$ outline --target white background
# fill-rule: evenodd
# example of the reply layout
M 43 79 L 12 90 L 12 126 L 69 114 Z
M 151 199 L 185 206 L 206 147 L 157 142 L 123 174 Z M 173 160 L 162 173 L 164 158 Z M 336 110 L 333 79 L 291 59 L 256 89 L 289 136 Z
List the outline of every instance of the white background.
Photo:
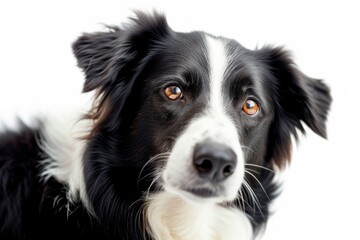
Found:
M 309 131 L 306 138 L 301 138 L 300 144 L 295 148 L 293 161 L 285 176 L 284 190 L 276 205 L 277 211 L 270 220 L 264 240 L 329 239 L 359 239 L 360 214 L 357 208 L 360 202 L 358 193 L 359 187 L 359 123 L 359 69 L 360 19 L 356 15 L 360 15 L 359 1 L 235 1 L 177 1 L 96 1 L 84 0 L 80 1 L 68 0 L 56 1 L 38 0 L 30 1 L 1 1 L 0 52 L 0 119 L 8 125 L 12 125 L 15 114 L 27 119 L 35 113 L 73 104 L 69 96 L 80 93 L 83 76 L 77 66 L 71 51 L 71 43 L 83 32 L 90 32 L 104 29 L 101 24 L 120 24 L 132 15 L 132 9 L 150 10 L 154 8 L 165 13 L 172 28 L 177 31 L 201 30 L 235 39 L 250 49 L 267 44 L 281 45 L 292 51 L 295 61 L 303 72 L 312 77 L 324 79 L 331 88 L 334 100 L 329 117 L 328 126 L 328 140 L 324 140 Z

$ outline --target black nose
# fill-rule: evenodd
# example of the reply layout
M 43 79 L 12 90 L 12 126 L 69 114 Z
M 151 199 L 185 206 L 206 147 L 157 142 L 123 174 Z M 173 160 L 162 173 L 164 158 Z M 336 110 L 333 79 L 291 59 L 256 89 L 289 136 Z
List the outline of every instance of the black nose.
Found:
M 202 143 L 195 146 L 193 162 L 196 169 L 200 177 L 201 177 L 212 182 L 219 182 L 224 180 L 231 175 L 234 171 L 237 163 L 237 159 L 236 155 L 232 149 L 224 145 L 216 143 L 210 142 L 205 142 L 207 143 Z

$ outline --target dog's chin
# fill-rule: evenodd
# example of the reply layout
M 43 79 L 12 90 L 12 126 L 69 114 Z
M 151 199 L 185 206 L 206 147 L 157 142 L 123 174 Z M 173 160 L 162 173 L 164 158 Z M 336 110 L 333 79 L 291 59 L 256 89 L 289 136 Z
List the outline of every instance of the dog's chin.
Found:
M 228 196 L 228 195 L 214 189 L 205 187 L 198 188 L 192 187 L 176 187 L 169 184 L 165 184 L 164 187 L 165 191 L 178 196 L 189 202 L 199 204 L 218 204 L 231 201 L 236 197 L 235 193 L 234 196 Z

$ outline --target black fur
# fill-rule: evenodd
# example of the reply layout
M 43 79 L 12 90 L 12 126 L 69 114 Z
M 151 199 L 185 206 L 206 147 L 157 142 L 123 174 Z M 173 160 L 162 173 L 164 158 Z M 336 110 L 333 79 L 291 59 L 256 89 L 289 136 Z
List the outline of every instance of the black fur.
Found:
M 1 133 L 0 138 L 0 205 L 0 235 L 1 239 L 63 239 L 73 235 L 76 238 L 97 239 L 101 239 L 106 236 L 97 226 L 97 222 L 90 219 L 88 211 L 79 203 L 74 206 L 70 206 L 70 213 L 67 207 L 68 203 L 66 195 L 67 187 L 52 178 L 45 182 L 41 179 L 40 174 L 42 167 L 39 160 L 44 158 L 43 154 L 38 144 L 40 138 L 38 129 L 31 129 L 21 122 L 18 131 L 6 131 Z
M 82 35 L 73 45 L 73 51 L 85 75 L 84 92 L 96 91 L 97 103 L 86 117 L 95 123 L 87 138 L 87 142 L 83 158 L 86 189 L 92 209 L 86 209 L 80 202 L 68 203 L 66 197 L 67 185 L 52 178 L 45 182 L 41 177 L 41 167 L 40 160 L 46 157 L 38 145 L 40 129 L 30 129 L 24 125 L 16 132 L 8 131 L 0 134 L 0 239 L 62 239 L 66 238 L 87 239 L 151 239 L 145 228 L 145 220 L 141 210 L 144 206 L 144 192 L 162 191 L 160 180 L 149 189 L 154 177 L 152 173 L 164 167 L 165 163 L 160 161 L 147 164 L 150 157 L 165 151 L 170 151 L 179 135 L 190 121 L 204 108 L 209 92 L 209 67 L 208 50 L 205 45 L 205 32 L 179 33 L 170 29 L 164 17 L 159 14 L 148 15 L 139 12 L 126 28 L 110 27 L 109 31 Z M 228 113 L 237 125 L 242 145 L 257 150 L 246 152 L 246 163 L 259 165 L 263 167 L 247 166 L 246 180 L 257 196 L 258 202 L 254 202 L 246 188 L 239 189 L 243 198 L 224 204 L 238 207 L 248 215 L 255 232 L 264 227 L 270 214 L 268 205 L 279 194 L 280 186 L 273 182 L 275 167 L 283 168 L 291 158 L 291 136 L 297 136 L 297 129 L 304 132 L 301 120 L 322 137 L 326 137 L 325 123 L 331 100 L 328 87 L 320 81 L 307 77 L 297 69 L 287 51 L 281 48 L 267 47 L 253 51 L 246 49 L 233 40 L 221 38 L 226 44 L 230 61 L 224 76 L 224 90 Z M 251 95 L 262 104 L 262 111 L 257 117 L 249 119 L 241 113 L 241 107 L 246 95 Z M 186 94 L 182 100 L 169 102 L 162 93 L 163 89 L 171 83 L 180 85 Z

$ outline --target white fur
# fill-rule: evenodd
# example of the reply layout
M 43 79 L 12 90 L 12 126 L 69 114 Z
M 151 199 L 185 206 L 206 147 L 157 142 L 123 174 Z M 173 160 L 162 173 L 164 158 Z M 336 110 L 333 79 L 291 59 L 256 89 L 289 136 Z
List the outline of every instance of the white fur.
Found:
M 85 105 L 78 108 L 76 107 L 71 111 L 62 112 L 58 111 L 54 113 L 48 113 L 43 121 L 40 146 L 46 154 L 46 159 L 42 161 L 43 167 L 43 171 L 41 175 L 45 181 L 52 177 L 53 177 L 60 182 L 66 184 L 68 188 L 67 197 L 70 202 L 79 199 L 90 209 L 89 203 L 87 199 L 83 170 L 83 153 L 86 141 L 82 138 L 89 132 L 90 126 L 90 120 L 80 120 L 84 114 L 88 111 L 89 107 Z M 84 102 L 90 102 L 87 98 Z M 82 103 L 81 98 L 77 101 Z
M 194 202 L 190 202 L 177 195 L 172 194 L 167 192 L 163 192 L 155 195 L 149 199 L 148 206 L 146 211 L 148 223 L 151 228 L 151 232 L 154 238 L 158 240 L 250 240 L 253 236 L 253 231 L 250 223 L 247 217 L 240 210 L 233 208 L 227 208 L 214 204 L 201 204 Z
M 206 36 L 207 43 L 207 47 L 209 56 L 208 56 L 210 68 L 210 100 L 209 109 L 210 117 L 217 117 L 228 118 L 225 113 L 223 97 L 222 92 L 223 79 L 225 70 L 228 64 L 227 55 L 225 51 L 225 47 L 223 41 L 220 39 L 216 39 L 210 36 Z

